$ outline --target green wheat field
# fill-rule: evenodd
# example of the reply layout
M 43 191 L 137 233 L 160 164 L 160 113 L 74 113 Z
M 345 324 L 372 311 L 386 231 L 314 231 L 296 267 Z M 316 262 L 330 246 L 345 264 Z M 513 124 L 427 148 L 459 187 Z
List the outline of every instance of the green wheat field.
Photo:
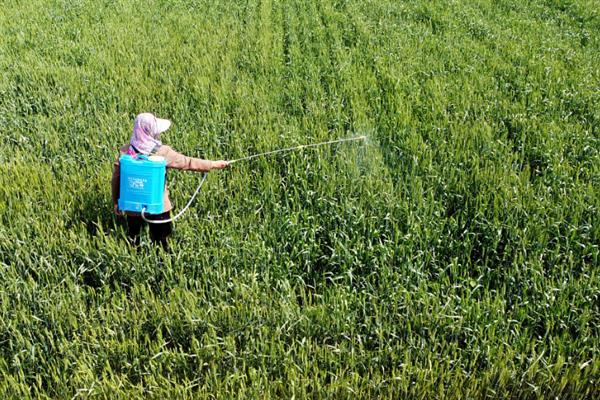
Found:
M 0 11 L 0 398 L 122 399 L 213 398 L 559 399 L 600 398 L 600 3 L 596 0 L 405 0 L 1 0 Z M 112 163 L 130 136 L 134 117 L 144 111 L 174 121 L 163 142 L 188 155 L 210 159 L 231 159 L 284 147 L 361 135 L 368 141 L 343 143 L 238 163 L 225 170 L 211 172 L 197 200 L 183 218 L 175 222 L 171 255 L 155 250 L 146 233 L 138 249 L 128 246 L 124 219 L 113 214 L 110 187 Z M 175 212 L 183 208 L 202 175 L 171 170 L 168 177 Z

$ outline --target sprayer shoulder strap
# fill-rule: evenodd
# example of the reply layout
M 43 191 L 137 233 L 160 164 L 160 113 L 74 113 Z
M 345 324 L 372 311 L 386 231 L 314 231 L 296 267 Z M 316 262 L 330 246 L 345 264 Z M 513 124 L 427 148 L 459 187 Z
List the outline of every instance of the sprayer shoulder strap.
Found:
M 156 144 L 150 152 L 149 156 L 150 155 L 156 155 L 161 146 L 161 144 Z M 135 154 L 142 154 L 134 145 L 130 144 L 130 149 L 132 149 Z
M 150 154 L 153 155 L 157 154 L 157 153 L 161 146 L 161 144 L 155 144 L 155 145 L 151 151 Z

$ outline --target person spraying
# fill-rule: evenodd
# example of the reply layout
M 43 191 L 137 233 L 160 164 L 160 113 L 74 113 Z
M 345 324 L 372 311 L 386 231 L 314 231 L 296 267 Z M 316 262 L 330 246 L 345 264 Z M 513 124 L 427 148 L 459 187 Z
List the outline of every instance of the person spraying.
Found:
M 120 186 L 120 159 L 124 154 L 135 158 L 153 156 L 161 157 L 166 164 L 166 169 L 174 169 L 207 173 L 212 170 L 226 168 L 230 162 L 223 160 L 213 161 L 185 156 L 160 141 L 160 135 L 171 127 L 171 120 L 158 118 L 150 113 L 141 113 L 135 118 L 132 135 L 129 143 L 121 147 L 119 151 L 119 156 L 113 165 L 113 172 L 111 182 L 113 207 L 116 215 L 125 215 L 127 222 L 127 235 L 134 245 L 139 245 L 140 235 L 143 226 L 147 220 L 158 222 L 149 224 L 150 236 L 152 242 L 168 250 L 168 237 L 172 234 L 171 211 L 172 207 L 169 197 L 169 192 L 165 181 L 163 193 L 162 213 L 156 214 L 145 214 L 139 212 L 127 211 L 123 212 L 119 208 Z

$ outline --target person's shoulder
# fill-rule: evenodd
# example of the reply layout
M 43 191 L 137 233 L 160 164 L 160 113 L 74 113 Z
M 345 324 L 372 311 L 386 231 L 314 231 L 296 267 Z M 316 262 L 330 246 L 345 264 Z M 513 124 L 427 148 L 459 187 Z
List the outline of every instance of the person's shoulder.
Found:
M 120 149 L 119 147 L 119 153 L 117 156 L 115 162 L 114 160 L 114 165 L 117 166 L 119 165 L 119 160 L 122 155 L 127 154 L 129 146 L 129 144 L 125 144 L 127 145 L 123 145 Z
M 187 157 L 186 157 L 169 146 L 165 145 L 161 145 L 159 149 L 155 153 L 156 155 L 161 156 L 165 159 L 167 164 L 167 168 L 183 169 L 187 162 Z
M 167 145 L 162 144 L 158 149 L 155 154 L 159 156 L 165 156 L 170 155 L 177 152 L 171 147 Z
M 156 153 L 158 154 L 162 152 L 166 152 L 173 151 L 172 147 L 168 145 L 162 144 L 161 144 Z

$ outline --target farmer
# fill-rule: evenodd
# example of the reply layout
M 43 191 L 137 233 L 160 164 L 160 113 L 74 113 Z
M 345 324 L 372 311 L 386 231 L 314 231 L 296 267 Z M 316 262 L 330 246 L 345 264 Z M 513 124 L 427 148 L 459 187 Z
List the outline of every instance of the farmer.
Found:
M 120 148 L 120 155 L 128 154 L 132 156 L 140 154 L 161 156 L 165 158 L 167 168 L 205 172 L 217 169 L 222 169 L 228 166 L 229 162 L 221 160 L 213 161 L 189 157 L 177 152 L 167 145 L 163 145 L 159 139 L 161 134 L 170 127 L 171 121 L 164 119 L 156 118 L 152 113 L 141 113 L 135 119 L 131 139 L 129 143 Z M 150 237 L 153 243 L 161 245 L 164 249 L 168 250 L 167 238 L 172 232 L 172 222 L 157 224 L 150 224 Z M 128 235 L 135 246 L 139 245 L 139 236 L 144 222 L 140 213 L 126 211 L 126 215 L 128 230 Z M 115 215 L 124 215 L 117 206 L 120 192 L 120 171 L 119 158 L 114 164 L 111 184 L 112 188 L 112 198 Z M 148 220 L 168 220 L 170 216 L 171 205 L 168 195 L 169 193 L 165 183 L 163 199 L 163 213 L 156 215 L 147 215 Z

